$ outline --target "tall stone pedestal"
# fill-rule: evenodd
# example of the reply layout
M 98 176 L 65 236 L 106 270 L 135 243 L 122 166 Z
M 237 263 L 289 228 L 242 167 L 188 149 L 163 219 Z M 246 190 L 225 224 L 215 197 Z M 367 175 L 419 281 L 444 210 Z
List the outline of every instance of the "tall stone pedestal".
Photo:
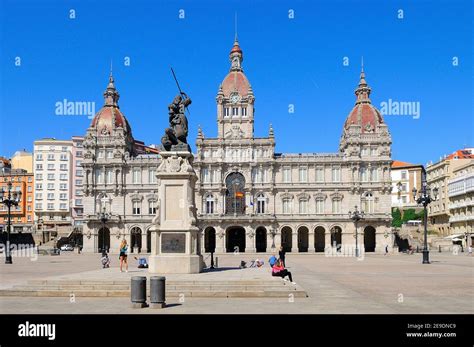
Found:
M 157 206 L 157 214 L 153 221 L 154 225 L 151 229 L 152 237 L 152 247 L 149 259 L 149 272 L 162 274 L 175 273 L 199 273 L 203 267 L 203 259 L 201 253 L 201 242 L 200 231 L 196 225 L 196 214 L 194 190 L 197 176 L 192 167 L 193 155 L 189 152 L 161 151 L 162 162 L 157 171 L 159 198 Z

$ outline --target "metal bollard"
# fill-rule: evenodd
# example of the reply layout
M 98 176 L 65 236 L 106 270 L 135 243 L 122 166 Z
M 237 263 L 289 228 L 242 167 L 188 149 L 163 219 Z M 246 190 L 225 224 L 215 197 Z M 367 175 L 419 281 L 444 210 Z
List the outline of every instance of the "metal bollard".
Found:
M 146 277 L 142 276 L 135 276 L 131 278 L 131 296 L 132 308 L 142 308 L 147 306 L 146 301 Z
M 166 293 L 166 278 L 164 277 L 154 276 L 150 278 L 150 308 L 162 308 L 166 307 L 166 301 L 165 303 Z

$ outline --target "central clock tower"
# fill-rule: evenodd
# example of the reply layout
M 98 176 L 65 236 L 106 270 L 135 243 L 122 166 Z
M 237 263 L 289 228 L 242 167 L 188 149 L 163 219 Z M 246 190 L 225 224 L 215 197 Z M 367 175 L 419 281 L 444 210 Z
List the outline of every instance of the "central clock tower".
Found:
M 229 55 L 229 59 L 231 64 L 230 71 L 224 79 L 219 88 L 216 99 L 217 103 L 218 138 L 223 139 L 249 139 L 253 138 L 254 126 L 254 104 L 255 98 L 250 84 L 242 69 L 243 53 L 236 38 Z

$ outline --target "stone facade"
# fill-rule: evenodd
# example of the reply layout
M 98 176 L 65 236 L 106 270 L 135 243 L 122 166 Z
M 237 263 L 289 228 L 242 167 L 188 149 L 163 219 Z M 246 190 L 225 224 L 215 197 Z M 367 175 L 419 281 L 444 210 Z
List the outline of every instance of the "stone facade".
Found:
M 355 243 L 355 227 L 348 214 L 356 205 L 366 211 L 366 216 L 359 226 L 359 244 L 365 244 L 367 251 L 382 252 L 385 245 L 392 246 L 391 223 L 391 137 L 381 115 L 371 104 L 369 99 L 370 91 L 363 71 L 356 92 L 357 102 L 345 123 L 338 153 L 304 154 L 285 154 L 275 153 L 275 136 L 271 124 L 268 137 L 255 137 L 253 132 L 255 97 L 251 86 L 242 69 L 243 53 L 236 40 L 230 54 L 231 68 L 220 87 L 217 96 L 217 114 L 218 138 L 206 138 L 199 129 L 195 167 L 200 177 L 196 187 L 199 226 L 203 231 L 204 251 L 208 252 L 215 248 L 216 253 L 236 251 L 256 252 L 273 251 L 281 245 L 290 252 L 307 252 L 324 251 L 325 247 L 334 244 L 351 245 Z
M 199 128 L 196 144 L 197 151 L 193 167 L 198 176 L 195 189 L 198 226 L 201 231 L 201 252 L 272 252 L 281 245 L 289 252 L 322 252 L 330 246 L 352 247 L 355 243 L 355 226 L 348 214 L 356 206 L 366 212 L 358 227 L 359 244 L 364 245 L 366 252 L 382 252 L 387 244 L 391 250 L 394 241 L 391 231 L 391 137 L 380 112 L 373 107 L 369 98 L 371 90 L 367 84 L 363 70 L 356 91 L 356 103 L 344 124 L 338 152 L 332 153 L 285 154 L 275 152 L 275 135 L 271 124 L 267 137 L 254 137 L 254 111 L 255 95 L 242 67 L 243 53 L 236 39 L 230 54 L 231 68 L 217 92 L 217 138 L 207 138 Z M 149 202 L 156 201 L 158 185 L 154 180 L 160 158 L 158 154 L 137 154 L 129 124 L 118 108 L 118 97 L 112 77 L 105 93 L 106 105 L 98 112 L 86 134 L 84 142 L 84 212 L 86 223 L 84 229 L 84 251 L 96 251 L 105 246 L 116 252 L 121 238 L 125 237 L 132 247 L 140 239 L 142 251 L 150 251 L 151 235 L 149 231 L 154 213 Z M 98 215 L 101 211 L 111 214 L 104 223 Z M 139 238 L 133 237 L 133 229 L 141 232 Z

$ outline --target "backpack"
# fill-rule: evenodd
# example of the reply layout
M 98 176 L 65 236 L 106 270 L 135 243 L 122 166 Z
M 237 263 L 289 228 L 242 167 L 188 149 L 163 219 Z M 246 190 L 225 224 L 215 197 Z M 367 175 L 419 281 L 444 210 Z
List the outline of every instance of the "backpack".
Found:
M 269 262 L 269 264 L 272 268 L 275 263 L 276 263 L 277 259 L 275 256 L 271 256 L 273 257 L 270 257 Z

